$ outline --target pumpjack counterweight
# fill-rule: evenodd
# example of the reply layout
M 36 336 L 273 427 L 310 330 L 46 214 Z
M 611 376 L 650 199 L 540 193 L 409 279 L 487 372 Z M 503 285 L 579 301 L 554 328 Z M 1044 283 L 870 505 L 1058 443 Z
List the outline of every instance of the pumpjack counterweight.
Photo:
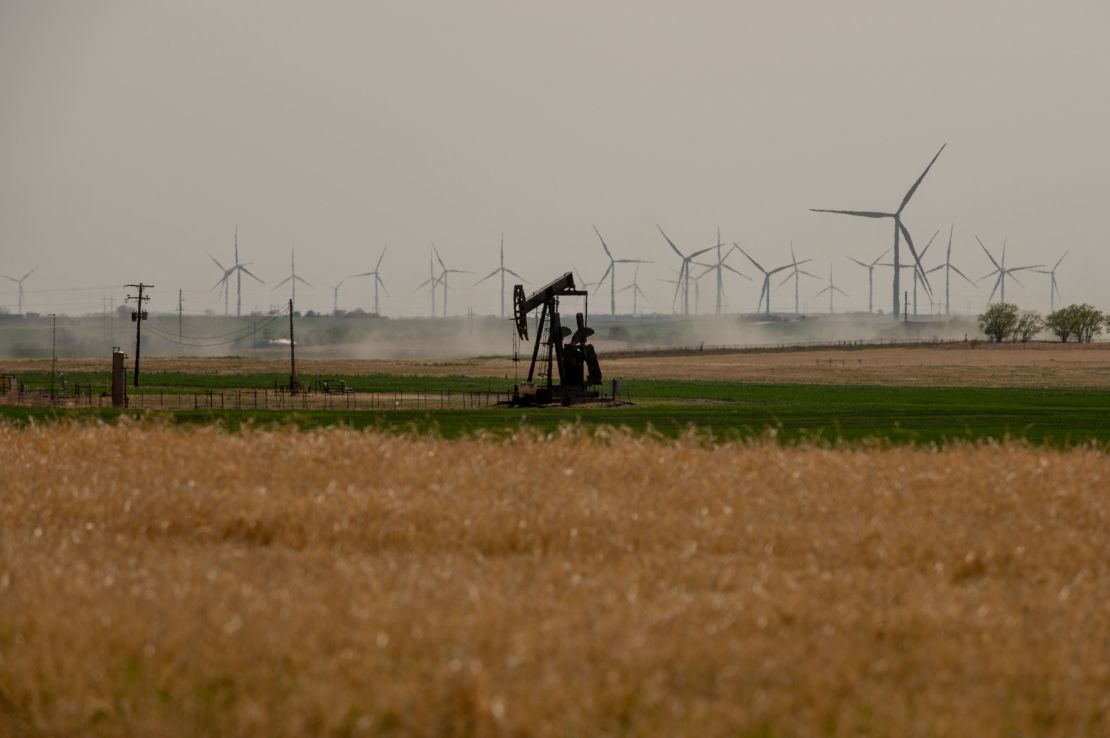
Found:
M 594 347 L 587 340 L 595 332 L 585 324 L 588 311 L 588 293 L 575 288 L 573 273 L 568 272 L 526 297 L 522 285 L 514 285 L 513 318 L 519 338 L 526 343 L 530 340 L 528 320 L 530 313 L 538 309 L 539 313 L 527 379 L 514 387 L 512 405 L 543 405 L 555 403 L 567 405 L 599 398 L 599 393 L 589 388 L 602 383 L 602 374 Z M 563 326 L 559 314 L 559 301 L 561 297 L 581 297 L 586 299 L 587 311 L 576 313 L 576 330 Z

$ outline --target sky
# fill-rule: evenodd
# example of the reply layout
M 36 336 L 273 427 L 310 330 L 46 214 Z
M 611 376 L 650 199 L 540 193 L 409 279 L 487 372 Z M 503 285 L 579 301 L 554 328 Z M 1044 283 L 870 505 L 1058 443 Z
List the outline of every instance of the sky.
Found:
M 287 299 L 290 254 L 296 252 L 299 309 L 330 310 L 339 280 L 372 269 L 384 247 L 382 313 L 397 317 L 428 314 L 429 246 L 434 240 L 448 267 L 475 272 L 451 276 L 450 313 L 499 311 L 499 281 L 472 284 L 496 268 L 503 233 L 507 265 L 537 287 L 574 266 L 593 282 L 607 267 L 594 224 L 619 258 L 639 258 L 644 310 L 671 312 L 676 258 L 656 229 L 659 224 L 684 251 L 736 241 L 767 268 L 788 262 L 790 242 L 815 275 L 802 283 L 802 309 L 825 312 L 828 299 L 815 296 L 831 270 L 843 291 L 836 310 L 868 308 L 868 274 L 846 257 L 871 261 L 892 244 L 890 222 L 811 213 L 810 207 L 892 211 L 941 145 L 948 145 L 903 214 L 917 244 L 942 231 L 924 263 L 940 264 L 954 223 L 953 262 L 975 280 L 993 269 L 973 236 L 996 250 L 1008 238 L 1007 265 L 1050 264 L 1069 251 L 1057 274 L 1063 299 L 1109 308 L 1110 222 L 1102 213 L 1110 199 L 1110 7 L 1101 0 L 1001 0 L 730 2 L 382 2 L 0 0 L 0 274 L 16 276 L 38 269 L 25 283 L 27 311 L 99 312 L 105 297 L 122 297 L 124 283 L 153 282 L 151 310 L 175 310 L 182 289 L 186 312 L 224 311 L 214 258 L 231 263 L 236 225 L 242 259 L 266 284 L 243 281 L 243 310 L 265 310 Z M 1048 310 L 1048 275 L 1027 274 L 1007 287 L 1007 299 L 1029 309 Z M 760 286 L 730 274 L 724 284 L 729 311 L 754 311 Z M 990 292 L 990 281 L 952 286 L 953 310 L 980 312 Z M 343 283 L 339 308 L 372 307 L 370 279 Z M 890 270 L 876 271 L 875 305 L 890 310 Z M 0 279 L 0 306 L 16 310 L 16 285 Z M 774 307 L 792 307 L 793 290 L 775 285 Z M 700 289 L 703 312 L 712 310 L 714 284 L 707 278 Z M 727 262 L 751 277 L 756 269 L 736 251 Z M 631 282 L 632 267 L 617 265 L 617 288 Z M 608 294 L 599 294 L 590 311 L 607 311 Z M 618 312 L 632 309 L 628 291 L 618 296 Z

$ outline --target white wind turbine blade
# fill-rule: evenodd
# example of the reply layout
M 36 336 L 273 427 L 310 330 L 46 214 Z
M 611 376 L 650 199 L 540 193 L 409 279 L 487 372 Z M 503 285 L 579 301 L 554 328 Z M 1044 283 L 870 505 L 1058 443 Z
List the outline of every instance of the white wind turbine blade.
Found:
M 612 262 L 600 278 L 595 284 L 594 282 L 595 290 L 594 289 L 595 294 L 602 288 L 603 284 L 602 284 L 613 268 Z
M 900 219 L 896 219 L 896 226 L 900 231 L 905 239 L 908 247 L 915 260 L 915 270 L 919 275 L 925 291 L 928 295 L 932 295 L 931 285 L 929 283 L 922 264 L 920 255 L 916 249 L 909 231 L 902 223 Z
M 876 264 L 890 252 L 890 248 L 886 248 L 871 264 L 872 268 Z
M 974 235 L 977 241 L 981 248 L 988 257 L 991 262 L 997 269 L 1001 269 L 1002 267 L 989 251 L 978 236 Z
M 922 173 L 913 184 L 903 199 L 897 211 L 899 215 L 901 214 L 937 159 L 948 144 L 944 143 L 940 148 L 933 158 Z
M 675 253 L 681 258 L 685 259 L 686 258 L 677 247 L 676 245 L 663 230 L 659 224 L 657 224 L 657 228 L 661 234 Z
M 501 272 L 501 267 L 493 271 L 484 277 L 475 282 L 474 285 L 475 287 L 490 278 L 495 276 Z
M 873 211 L 859 211 L 849 210 L 827 209 L 819 209 L 811 208 L 810 211 L 814 212 L 840 214 L 877 219 L 894 217 L 894 213 L 888 213 Z
M 725 269 L 749 281 L 749 282 L 753 281 L 749 276 L 741 272 L 727 264 L 720 265 Z
M 966 276 L 965 274 L 954 265 L 949 264 L 950 268 L 972 286 L 976 288 L 977 284 Z
M 734 243 L 737 249 L 749 259 L 754 266 L 766 275 L 767 271 L 749 254 L 741 247 L 738 244 Z
M 604 239 L 595 225 L 593 227 L 600 241 L 607 256 L 612 260 L 613 258 L 611 253 Z

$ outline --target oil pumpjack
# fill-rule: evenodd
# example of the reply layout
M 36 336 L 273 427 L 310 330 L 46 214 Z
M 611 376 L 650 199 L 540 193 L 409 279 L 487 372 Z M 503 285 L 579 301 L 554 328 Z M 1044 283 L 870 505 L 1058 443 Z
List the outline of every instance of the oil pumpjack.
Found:
M 513 298 L 514 320 L 519 339 L 526 344 L 529 340 L 528 316 L 533 310 L 540 309 L 527 379 L 514 386 L 512 405 L 543 405 L 555 403 L 566 405 L 597 399 L 600 393 L 589 388 L 602 382 L 602 375 L 594 347 L 586 341 L 595 332 L 586 325 L 586 319 L 582 311 L 576 314 L 577 329 L 573 331 L 561 323 L 559 312 L 559 298 L 564 297 L 586 297 L 586 309 L 588 314 L 588 292 L 575 289 L 573 272 L 568 272 L 526 297 L 522 285 L 515 285 Z M 556 370 L 558 374 L 558 385 L 553 381 Z

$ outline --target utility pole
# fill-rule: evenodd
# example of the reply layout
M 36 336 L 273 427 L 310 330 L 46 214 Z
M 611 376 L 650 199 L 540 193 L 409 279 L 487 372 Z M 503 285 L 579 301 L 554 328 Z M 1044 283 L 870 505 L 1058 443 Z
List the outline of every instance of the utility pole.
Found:
M 179 289 L 178 320 L 179 335 L 179 339 L 183 338 L 182 322 L 183 308 L 183 293 L 181 289 Z
M 298 382 L 295 359 L 295 354 L 293 308 L 293 301 L 291 297 L 288 304 L 289 306 L 289 328 L 290 350 L 291 364 L 290 387 L 290 392 L 293 393 L 297 390 Z
M 908 309 L 908 291 L 904 291 L 904 298 L 903 315 L 904 323 L 908 324 L 908 316 L 909 318 Z
M 53 405 L 55 401 L 55 388 L 56 366 L 56 313 L 51 313 L 52 323 L 52 357 L 51 380 L 51 388 L 50 392 L 51 402 Z
M 132 311 L 132 321 L 136 323 L 136 341 L 134 375 L 134 387 L 139 387 L 141 334 L 141 323 L 148 318 L 148 314 L 143 304 L 151 298 L 143 295 L 144 289 L 153 288 L 152 284 L 139 283 L 135 284 L 129 284 L 123 286 L 137 288 L 138 292 L 137 296 L 127 295 L 124 302 L 134 300 L 136 304 L 136 310 Z

